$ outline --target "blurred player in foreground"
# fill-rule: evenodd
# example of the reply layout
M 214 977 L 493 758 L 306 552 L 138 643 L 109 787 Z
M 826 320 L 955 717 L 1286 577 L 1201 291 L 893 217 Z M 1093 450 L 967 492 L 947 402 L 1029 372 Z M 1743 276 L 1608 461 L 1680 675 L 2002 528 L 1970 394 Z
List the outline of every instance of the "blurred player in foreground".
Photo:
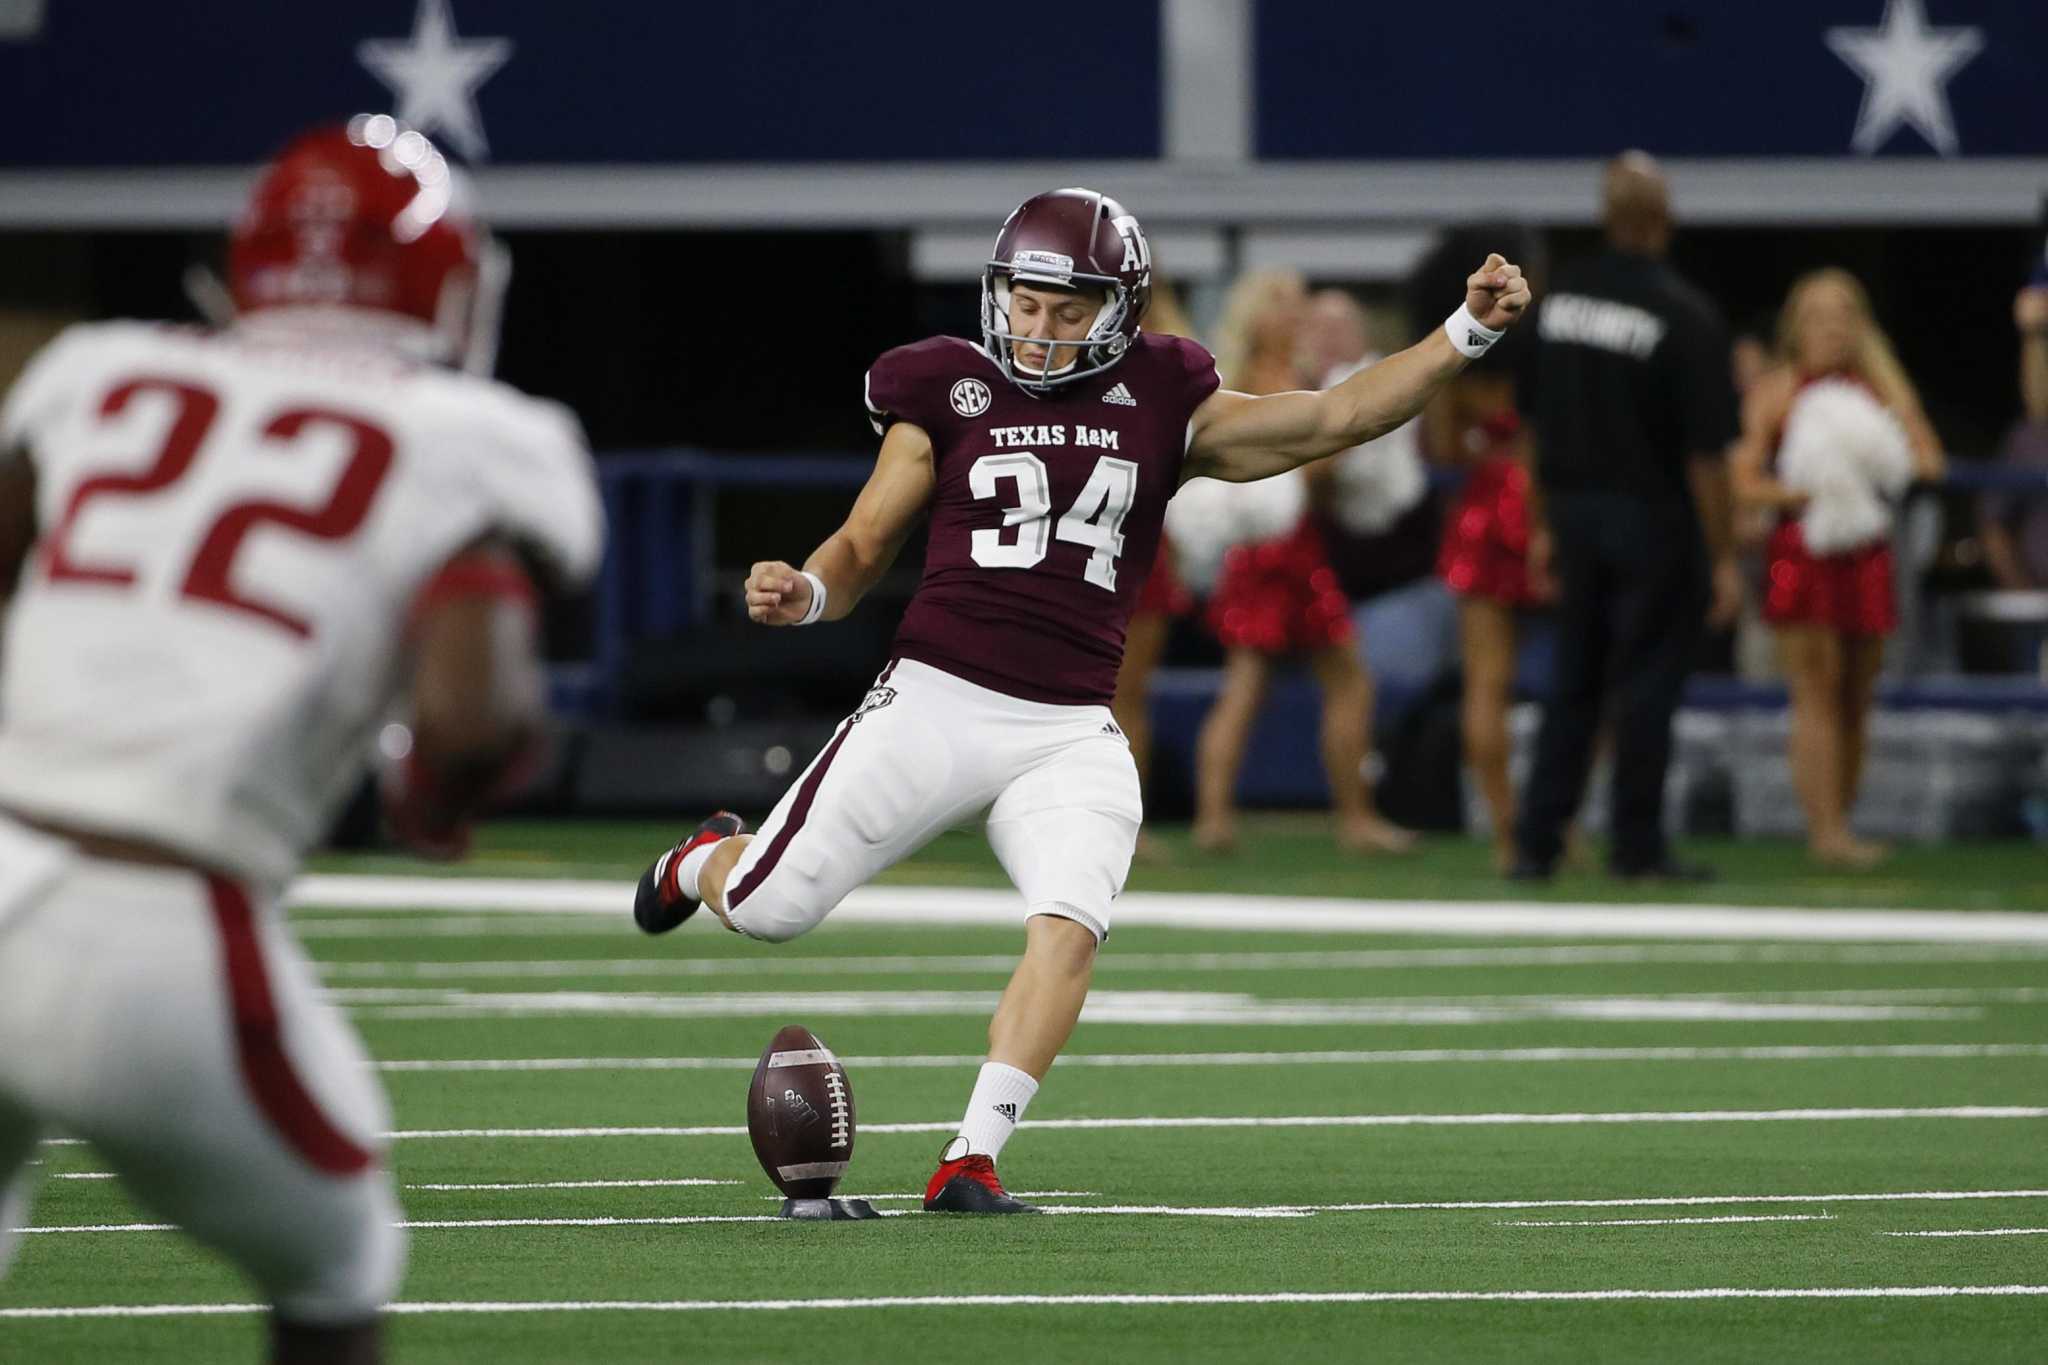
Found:
M 815 927 L 847 893 L 944 830 L 986 809 L 988 839 L 1025 900 L 1027 947 L 990 1024 L 990 1045 L 958 1136 L 948 1142 L 925 1194 L 926 1210 L 1004 1214 L 1028 1208 L 1005 1195 L 993 1164 L 1076 1023 L 1141 824 L 1139 781 L 1110 710 L 1127 622 L 1154 561 L 1166 503 L 1183 480 L 1200 474 L 1234 483 L 1276 475 L 1368 440 L 1410 419 L 1434 390 L 1500 336 L 1529 303 L 1519 269 L 1495 255 L 1469 278 L 1464 303 L 1422 342 L 1330 390 L 1255 396 L 1220 390 L 1212 356 L 1194 342 L 1140 331 L 1151 287 L 1150 251 L 1138 221 L 1111 198 L 1072 188 L 1030 198 L 1005 221 L 983 276 L 982 346 L 940 336 L 883 354 L 867 375 L 866 401 L 882 443 L 875 470 L 844 524 L 798 569 L 777 560 L 755 564 L 745 586 L 750 617 L 771 626 L 845 617 L 888 566 L 914 525 L 931 516 L 924 576 L 896 635 L 895 660 L 750 841 L 734 816 L 718 813 L 649 866 L 635 904 L 636 921 L 650 933 L 674 928 L 703 901 L 731 928 L 755 938 L 787 941 Z
M 240 319 L 221 333 L 124 321 L 70 329 L 31 362 L 0 416 L 0 601 L 9 596 L 0 690 L 0 1263 L 27 1211 L 26 1164 L 42 1135 L 58 1128 L 91 1141 L 137 1201 L 237 1263 L 271 1302 L 274 1361 L 371 1363 L 380 1357 L 378 1315 L 400 1280 L 405 1242 L 381 1152 L 388 1107 L 355 1034 L 330 1005 L 275 909 L 276 898 L 363 772 L 370 741 L 401 688 L 411 687 L 411 754 L 387 793 L 397 831 L 430 852 L 459 852 L 468 815 L 536 741 L 543 713 L 530 563 L 573 582 L 593 572 L 602 542 L 601 514 L 582 434 L 567 411 L 442 366 L 493 349 L 491 249 L 442 156 L 418 134 L 378 115 L 302 136 L 265 172 L 234 235 L 229 279 Z

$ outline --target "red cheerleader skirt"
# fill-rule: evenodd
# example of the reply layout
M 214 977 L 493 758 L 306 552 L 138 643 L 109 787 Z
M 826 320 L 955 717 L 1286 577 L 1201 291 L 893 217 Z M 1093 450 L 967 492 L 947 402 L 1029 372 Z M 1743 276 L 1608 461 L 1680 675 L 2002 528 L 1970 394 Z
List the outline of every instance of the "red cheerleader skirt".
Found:
M 1446 519 L 1436 571 L 1454 593 L 1493 600 L 1512 607 L 1529 606 L 1542 600 L 1530 573 L 1529 475 L 1526 467 L 1510 456 L 1492 456 L 1474 465 Z
M 1175 570 L 1169 542 L 1162 536 L 1153 567 L 1140 592 L 1133 615 L 1152 613 L 1177 617 L 1192 611 L 1194 600 Z
M 1223 646 L 1279 655 L 1350 644 L 1354 637 L 1348 602 L 1327 559 L 1320 535 L 1313 521 L 1305 517 L 1289 534 L 1268 541 L 1234 547 L 1226 555 L 1220 579 L 1208 605 L 1207 621 Z
M 1769 624 L 1822 626 L 1853 635 L 1885 635 L 1897 628 L 1897 614 L 1893 588 L 1893 552 L 1887 540 L 1845 553 L 1817 557 L 1807 549 L 1800 526 L 1794 519 L 1780 522 L 1768 542 L 1762 614 Z

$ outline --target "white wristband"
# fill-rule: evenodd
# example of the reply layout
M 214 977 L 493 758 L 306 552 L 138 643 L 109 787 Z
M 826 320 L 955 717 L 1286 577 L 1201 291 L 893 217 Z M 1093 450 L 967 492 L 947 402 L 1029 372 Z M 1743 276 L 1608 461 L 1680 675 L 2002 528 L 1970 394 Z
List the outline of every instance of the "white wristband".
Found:
M 1469 359 L 1476 359 L 1482 356 L 1505 335 L 1505 330 L 1496 330 L 1485 327 L 1474 318 L 1466 305 L 1462 304 L 1446 321 L 1444 327 L 1447 336 L 1454 348 Z
M 799 571 L 801 577 L 807 580 L 811 588 L 811 601 L 804 615 L 795 624 L 799 626 L 813 624 L 821 618 L 826 607 L 828 595 L 825 585 L 818 576 L 807 571 Z

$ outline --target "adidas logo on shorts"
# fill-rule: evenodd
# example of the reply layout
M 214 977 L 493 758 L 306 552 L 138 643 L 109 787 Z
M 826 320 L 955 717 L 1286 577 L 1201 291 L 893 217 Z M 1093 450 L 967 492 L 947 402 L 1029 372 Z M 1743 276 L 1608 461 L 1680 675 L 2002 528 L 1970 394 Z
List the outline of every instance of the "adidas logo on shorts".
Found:
M 1103 403 L 1136 407 L 1137 403 L 1124 382 L 1119 382 L 1104 394 L 1102 399 Z

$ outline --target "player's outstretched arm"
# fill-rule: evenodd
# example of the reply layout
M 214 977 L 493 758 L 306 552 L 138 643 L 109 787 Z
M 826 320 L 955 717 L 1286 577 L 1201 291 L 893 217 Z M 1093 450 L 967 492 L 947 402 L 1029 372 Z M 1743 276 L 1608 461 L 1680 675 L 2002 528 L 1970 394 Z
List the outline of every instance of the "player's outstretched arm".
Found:
M 1257 397 L 1230 391 L 1214 393 L 1197 411 L 1183 477 L 1205 476 L 1238 483 L 1271 476 L 1375 439 L 1416 416 L 1432 394 L 1469 362 L 1441 326 L 1415 345 L 1364 370 L 1330 389 L 1319 392 L 1298 391 Z M 1517 321 L 1530 303 L 1530 289 L 1519 268 L 1495 253 L 1467 281 L 1466 309 L 1482 327 L 1497 333 Z
M 766 625 L 794 625 L 817 619 L 836 620 L 847 616 L 893 562 L 906 537 L 930 504 L 936 483 L 931 441 L 925 430 L 912 424 L 899 421 L 888 429 L 874 469 L 844 523 L 805 562 L 802 573 L 783 561 L 754 563 L 746 583 L 746 601 L 749 619 Z M 813 589 L 805 574 L 815 575 L 826 591 L 823 611 L 813 615 Z
M 23 451 L 0 451 L 0 604 L 4 604 L 12 595 L 28 551 L 35 538 L 34 502 L 36 479 L 33 465 Z

